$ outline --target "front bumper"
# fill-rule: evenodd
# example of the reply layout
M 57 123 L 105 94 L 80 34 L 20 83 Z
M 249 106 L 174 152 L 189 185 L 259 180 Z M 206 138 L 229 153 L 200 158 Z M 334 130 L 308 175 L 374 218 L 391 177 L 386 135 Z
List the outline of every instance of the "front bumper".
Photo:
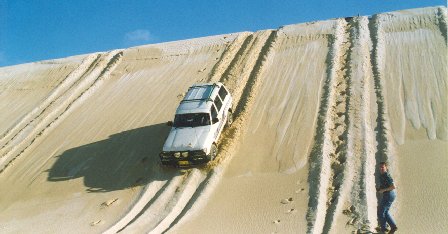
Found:
M 203 164 L 209 162 L 209 157 L 202 151 L 183 151 L 181 152 L 161 152 L 159 156 L 162 164 L 164 165 L 168 165 L 180 167 L 189 167 L 191 166 Z M 181 155 L 178 157 L 174 157 L 175 153 L 179 153 Z M 189 154 L 187 155 L 189 156 L 184 156 L 185 153 Z

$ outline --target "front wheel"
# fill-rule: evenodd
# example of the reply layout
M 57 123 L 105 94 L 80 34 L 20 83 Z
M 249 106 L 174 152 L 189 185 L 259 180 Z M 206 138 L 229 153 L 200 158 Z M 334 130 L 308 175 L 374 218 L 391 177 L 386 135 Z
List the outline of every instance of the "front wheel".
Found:
M 212 144 L 210 151 L 210 154 L 208 156 L 209 161 L 213 161 L 217 155 L 218 151 L 216 144 Z

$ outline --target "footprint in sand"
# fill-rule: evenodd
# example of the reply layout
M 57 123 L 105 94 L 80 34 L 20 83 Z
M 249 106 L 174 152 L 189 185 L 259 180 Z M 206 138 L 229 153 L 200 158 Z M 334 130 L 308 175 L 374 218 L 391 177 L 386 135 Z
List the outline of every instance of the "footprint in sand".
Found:
M 107 201 L 102 203 L 101 206 L 101 208 L 105 208 L 111 206 L 111 205 L 119 200 L 118 198 L 114 198 L 116 199 L 111 199 Z
M 274 220 L 273 223 L 276 224 L 280 223 L 280 219 L 276 219 L 278 220 Z
M 293 201 L 293 199 L 291 196 L 290 198 L 284 199 L 281 200 L 282 205 L 283 204 L 287 204 Z
M 296 194 L 303 192 L 305 189 L 303 188 L 301 188 L 295 191 Z
M 102 223 L 102 220 L 96 220 L 98 221 L 94 221 L 90 223 L 91 226 L 95 226 Z
M 286 211 L 287 214 L 294 213 L 296 210 L 293 208 L 290 209 Z

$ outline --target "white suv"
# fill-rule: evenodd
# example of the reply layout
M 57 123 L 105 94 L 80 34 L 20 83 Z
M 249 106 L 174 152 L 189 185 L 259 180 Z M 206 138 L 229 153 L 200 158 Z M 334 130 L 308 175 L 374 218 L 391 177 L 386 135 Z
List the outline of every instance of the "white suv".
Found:
M 217 146 L 218 139 L 225 125 L 231 125 L 233 120 L 232 113 L 232 98 L 230 94 L 223 84 L 219 83 L 196 84 L 190 87 L 184 98 L 180 103 L 176 111 L 174 122 L 169 121 L 168 125 L 172 127 L 163 147 L 163 151 L 160 154 L 161 163 L 164 165 L 171 165 L 183 167 L 205 163 L 213 160 L 216 156 L 218 151 Z

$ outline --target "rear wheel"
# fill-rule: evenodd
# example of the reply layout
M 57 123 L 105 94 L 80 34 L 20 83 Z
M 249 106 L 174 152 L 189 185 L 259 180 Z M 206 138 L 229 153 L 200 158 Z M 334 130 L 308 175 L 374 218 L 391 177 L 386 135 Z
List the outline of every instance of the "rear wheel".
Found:
M 210 151 L 210 154 L 207 156 L 209 161 L 213 161 L 215 158 L 218 152 L 218 150 L 216 144 L 212 144 Z
M 227 117 L 227 119 L 226 126 L 229 127 L 232 125 L 233 121 L 233 113 L 230 111 L 229 110 Z

